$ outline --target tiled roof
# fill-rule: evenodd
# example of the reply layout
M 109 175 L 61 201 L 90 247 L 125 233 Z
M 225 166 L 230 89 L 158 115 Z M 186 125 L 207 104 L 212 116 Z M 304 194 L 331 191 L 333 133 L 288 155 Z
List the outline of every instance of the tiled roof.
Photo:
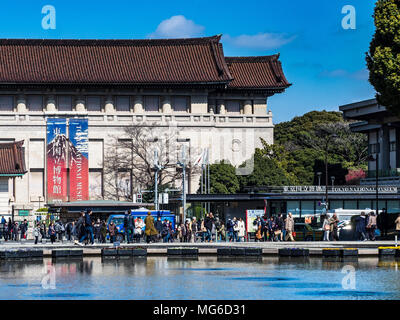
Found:
M 281 63 L 279 60 L 279 55 L 273 55 L 269 56 L 245 57 L 225 57 L 226 62 L 234 79 L 233 81 L 229 83 L 229 88 L 250 88 L 259 89 L 266 88 L 283 90 L 291 85 L 287 80 L 283 72 Z
M 278 55 L 258 57 L 225 57 L 220 39 L 221 35 L 212 37 L 176 39 L 114 40 L 67 40 L 45 39 L 41 40 L 33 39 L 0 39 L 0 85 L 6 86 L 13 85 L 111 85 L 186 85 L 190 84 L 199 85 L 215 84 L 224 86 L 228 85 L 228 89 L 272 89 L 281 91 L 290 85 L 284 76 Z
M 232 79 L 224 60 L 223 53 L 219 44 L 220 36 L 214 37 L 179 39 L 129 40 L 62 40 L 6 39 L 0 40 L 0 83 L 74 83 L 97 84 L 112 83 L 119 84 L 196 83 L 226 83 Z
M 25 159 L 24 152 L 23 141 L 19 141 L 12 143 L 0 143 L 0 174 L 7 175 L 19 174 L 23 174 L 27 172 L 25 164 Z

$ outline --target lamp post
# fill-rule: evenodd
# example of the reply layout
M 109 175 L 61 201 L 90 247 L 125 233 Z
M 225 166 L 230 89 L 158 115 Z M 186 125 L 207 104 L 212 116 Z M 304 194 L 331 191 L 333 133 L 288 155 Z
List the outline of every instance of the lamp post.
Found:
M 182 174 L 182 196 L 183 214 L 183 221 L 185 224 L 186 218 L 186 192 L 185 188 L 186 172 L 186 147 L 184 144 L 182 147 L 182 152 L 181 161 L 177 161 L 179 162 L 177 164 L 181 166 L 183 171 Z
M 328 154 L 329 148 L 331 144 L 331 140 L 337 138 L 337 135 L 333 133 L 329 135 L 325 142 L 325 203 L 326 213 L 328 213 L 329 206 L 328 197 Z
M 375 175 L 376 193 L 376 216 L 378 216 L 378 206 L 379 192 L 378 188 L 379 172 L 379 159 L 378 152 L 375 156 L 371 155 L 367 158 L 368 161 L 375 162 Z
M 318 180 L 318 186 L 321 186 L 321 178 L 322 172 L 317 172 Z

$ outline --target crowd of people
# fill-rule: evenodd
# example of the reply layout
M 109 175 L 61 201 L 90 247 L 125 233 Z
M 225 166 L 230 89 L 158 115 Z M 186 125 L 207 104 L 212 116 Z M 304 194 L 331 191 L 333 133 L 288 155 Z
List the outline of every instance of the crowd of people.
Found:
M 146 219 L 134 218 L 127 210 L 123 220 L 123 233 L 112 220 L 108 225 L 105 220 L 93 220 L 91 209 L 81 213 L 80 218 L 64 225 L 62 220 L 50 221 L 47 227 L 45 221 L 35 222 L 33 233 L 35 244 L 47 238 L 53 243 L 60 241 L 73 241 L 78 245 L 110 242 L 123 241 L 131 243 L 144 241 L 148 243 L 155 242 L 209 242 L 218 241 L 241 242 L 247 241 L 245 223 L 242 218 L 227 219 L 226 224 L 211 212 L 206 214 L 204 218 L 199 219 L 195 217 L 188 219 L 183 223 L 177 223 L 173 228 L 173 223 L 167 219 L 162 219 L 159 215 L 155 220 L 149 211 Z M 254 241 L 295 241 L 294 232 L 295 221 L 291 212 L 286 216 L 278 215 L 267 218 L 258 216 L 253 223 Z M 364 241 L 370 240 L 375 242 L 378 220 L 374 211 L 368 213 L 362 212 L 355 220 L 355 240 Z M 27 220 L 17 222 L 1 217 L 0 224 L 0 239 L 7 241 L 19 241 L 27 238 L 28 224 Z M 338 241 L 338 227 L 339 219 L 335 213 L 331 216 L 327 214 L 321 217 L 323 236 L 323 241 Z M 400 238 L 400 214 L 395 222 L 397 233 Z M 310 224 L 315 226 L 317 219 L 311 219 Z

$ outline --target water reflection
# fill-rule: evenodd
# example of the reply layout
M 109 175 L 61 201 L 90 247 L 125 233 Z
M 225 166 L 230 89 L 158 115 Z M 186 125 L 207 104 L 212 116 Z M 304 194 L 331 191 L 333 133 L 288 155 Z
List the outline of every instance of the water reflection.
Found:
M 400 299 L 400 273 L 397 272 L 400 262 L 395 259 L 360 258 L 355 260 L 344 259 L 326 259 L 310 257 L 287 258 L 269 257 L 252 259 L 228 258 L 201 256 L 194 259 L 189 259 L 150 256 L 146 257 L 131 257 L 127 259 L 113 259 L 97 257 L 70 260 L 48 259 L 27 262 L 17 261 L 1 261 L 0 266 L 0 299 L 183 299 L 339 299 Z M 352 265 L 356 268 L 357 285 L 356 290 L 342 290 L 343 275 L 341 271 L 344 265 Z M 56 278 L 56 288 L 52 290 L 43 289 L 41 284 L 46 268 L 54 267 Z

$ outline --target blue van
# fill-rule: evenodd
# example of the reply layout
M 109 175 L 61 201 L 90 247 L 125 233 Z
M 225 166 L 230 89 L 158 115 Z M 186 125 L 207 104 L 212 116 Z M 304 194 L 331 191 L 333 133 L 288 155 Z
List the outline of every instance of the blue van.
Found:
M 174 231 L 175 225 L 175 215 L 168 210 L 158 210 L 136 209 L 131 211 L 131 215 L 134 217 L 135 223 L 138 218 L 143 219 L 143 224 L 149 210 L 155 221 L 157 220 L 158 216 L 160 216 L 162 222 L 166 219 L 172 223 L 172 227 Z M 124 242 L 124 236 L 125 232 L 124 227 L 124 214 L 113 214 L 108 217 L 107 222 L 107 231 L 109 225 L 112 220 L 116 226 L 118 231 L 116 237 L 117 242 Z M 145 226 L 142 228 L 144 233 Z M 107 239 L 109 239 L 109 235 L 107 235 Z

